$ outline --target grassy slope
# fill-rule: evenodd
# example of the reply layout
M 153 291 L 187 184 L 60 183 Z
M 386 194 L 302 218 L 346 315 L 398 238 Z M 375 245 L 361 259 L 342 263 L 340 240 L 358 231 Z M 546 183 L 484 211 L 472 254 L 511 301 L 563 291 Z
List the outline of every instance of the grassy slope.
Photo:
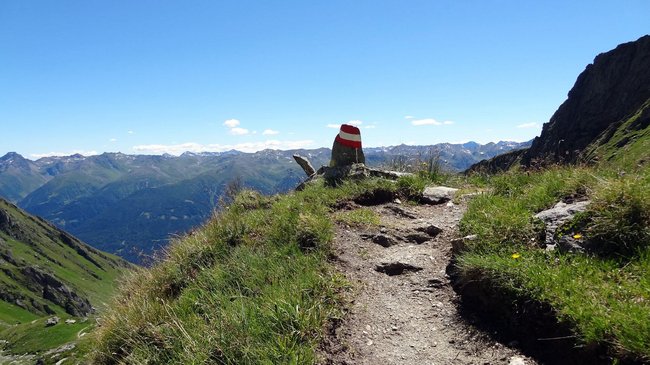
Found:
M 28 215 L 7 202 L 0 200 L 0 209 L 8 213 L 17 230 L 24 233 L 25 241 L 15 239 L 6 232 L 0 232 L 3 251 L 9 252 L 16 264 L 6 261 L 0 262 L 0 282 L 4 288 L 8 288 L 14 293 L 22 294 L 25 298 L 46 304 L 62 318 L 69 318 L 64 309 L 42 298 L 42 293 L 32 291 L 22 283 L 21 267 L 34 266 L 52 274 L 81 296 L 89 299 L 92 305 L 101 311 L 114 292 L 117 279 L 130 265 L 115 256 L 103 253 L 75 241 L 72 246 L 65 243 L 60 238 L 61 232 L 43 221 Z M 71 334 L 73 326 L 57 326 L 46 329 L 42 323 L 45 313 L 31 312 L 5 301 L 0 301 L 0 338 L 10 341 L 7 350 L 18 353 L 29 351 L 38 351 L 48 349 L 50 345 L 57 346 L 75 337 L 71 335 L 62 335 L 60 331 L 66 332 L 67 327 Z M 82 256 L 75 250 L 74 245 L 79 245 L 95 263 Z M 32 324 L 35 319 L 38 324 Z
M 458 265 L 462 280 L 484 279 L 525 301 L 531 298 L 550 305 L 562 321 L 572 327 L 579 340 L 587 344 L 601 344 L 618 356 L 650 360 L 650 240 L 650 169 L 647 165 L 650 145 L 649 127 L 633 129 L 627 128 L 641 115 L 638 113 L 613 133 L 608 142 L 595 144 L 590 151 L 603 162 L 598 166 L 554 168 L 543 172 L 529 173 L 513 171 L 483 180 L 491 192 L 473 200 L 461 224 L 462 234 L 478 234 L 478 239 L 470 244 L 469 249 L 458 257 Z M 537 246 L 539 226 L 532 218 L 533 214 L 554 205 L 558 200 L 572 196 L 589 197 L 592 201 L 587 213 L 566 228 L 568 235 L 580 234 L 582 240 L 590 240 L 609 254 L 581 254 L 545 252 Z
M 314 363 L 316 348 L 326 321 L 339 315 L 338 293 L 346 284 L 328 267 L 329 244 L 333 236 L 333 219 L 369 224 L 377 218 L 363 210 L 359 214 L 331 216 L 330 207 L 338 201 L 360 195 L 369 190 L 380 189 L 394 191 L 413 185 L 414 180 L 396 184 L 380 180 L 369 181 L 348 183 L 335 189 L 318 184 L 310 186 L 303 191 L 277 197 L 267 198 L 245 191 L 228 207 L 199 229 L 171 245 L 166 259 L 153 268 L 140 271 L 127 282 L 96 334 L 94 361 L 98 363 L 210 363 L 241 364 L 274 363 Z

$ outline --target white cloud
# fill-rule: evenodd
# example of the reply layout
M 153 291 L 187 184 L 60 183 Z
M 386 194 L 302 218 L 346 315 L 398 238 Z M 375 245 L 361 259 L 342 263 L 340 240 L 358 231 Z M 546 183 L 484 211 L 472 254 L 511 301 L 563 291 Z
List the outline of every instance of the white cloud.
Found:
M 224 121 L 223 125 L 228 127 L 230 128 L 234 128 L 240 125 L 240 121 L 236 119 L 229 119 L 225 121 Z
M 355 126 L 359 126 L 364 123 L 363 122 L 359 120 L 351 120 L 347 122 L 347 124 Z
M 415 117 L 410 115 L 408 115 L 403 118 L 405 119 L 415 119 Z
M 335 129 L 339 129 L 340 127 L 340 125 L 338 124 L 327 124 L 327 126 L 326 127 Z
M 233 135 L 245 135 L 249 133 L 249 130 L 244 128 L 234 127 L 236 128 L 231 128 L 230 133 Z
M 376 125 L 368 125 L 363 128 L 365 129 L 375 129 L 376 127 Z
M 529 122 L 531 123 L 526 123 L 518 125 L 517 124 L 517 128 L 523 129 L 524 128 L 535 128 L 539 125 L 535 122 Z
M 414 120 L 410 123 L 415 126 L 430 125 L 434 125 L 438 126 L 444 124 L 440 122 L 439 122 L 434 119 L 430 118 L 425 118 L 427 119 L 422 119 Z
M 129 134 L 133 134 L 136 133 L 132 130 L 128 130 L 127 133 Z
M 270 129 L 266 129 L 261 133 L 264 135 L 275 135 L 279 134 L 279 131 L 274 130 Z
M 110 137 L 109 142 L 117 142 L 117 139 L 115 138 L 111 138 Z
M 36 158 L 36 159 L 45 157 L 64 156 L 68 156 L 76 154 L 80 154 L 84 156 L 87 156 L 98 155 L 98 152 L 93 150 L 88 151 L 82 150 L 74 150 L 70 152 L 51 152 L 38 154 L 38 153 L 34 154 L 30 154 L 31 157 Z
M 444 121 L 443 124 L 446 125 L 452 125 L 456 123 L 452 121 L 451 121 Z
M 244 152 L 255 152 L 266 149 L 272 149 L 285 150 L 305 148 L 309 147 L 313 144 L 312 140 L 285 141 L 273 140 L 266 140 L 268 141 L 251 142 L 229 145 L 211 144 L 205 145 L 197 143 L 191 142 L 179 144 L 165 145 L 161 144 L 141 145 L 134 146 L 133 150 L 139 153 L 150 154 L 161 154 L 166 153 L 174 155 L 179 155 L 185 152 L 192 152 L 196 153 L 205 152 L 220 152 L 232 150 L 236 150 Z

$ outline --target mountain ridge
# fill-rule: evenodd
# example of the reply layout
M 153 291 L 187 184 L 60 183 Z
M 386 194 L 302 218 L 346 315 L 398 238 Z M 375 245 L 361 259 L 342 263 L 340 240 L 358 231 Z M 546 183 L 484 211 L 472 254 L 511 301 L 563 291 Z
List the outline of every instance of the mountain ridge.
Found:
M 608 161 L 619 158 L 620 151 L 631 154 L 627 157 L 629 164 L 645 163 L 646 159 L 643 149 L 648 149 L 647 140 L 639 137 L 650 135 L 650 43 L 650 35 L 646 35 L 634 41 L 621 44 L 612 50 L 599 54 L 577 78 L 566 99 L 559 107 L 548 122 L 544 124 L 540 135 L 533 140 L 530 148 L 517 151 L 479 162 L 469 168 L 468 171 L 495 171 L 506 170 L 514 166 L 541 167 L 556 164 L 595 163 L 604 159 Z

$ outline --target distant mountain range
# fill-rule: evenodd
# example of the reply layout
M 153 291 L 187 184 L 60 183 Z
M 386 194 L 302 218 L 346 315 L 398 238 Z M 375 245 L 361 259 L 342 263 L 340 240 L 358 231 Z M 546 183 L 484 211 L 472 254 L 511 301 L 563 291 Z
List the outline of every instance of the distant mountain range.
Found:
M 0 195 L 29 212 L 44 218 L 101 250 L 117 254 L 133 262 L 141 263 L 156 250 L 166 245 L 170 235 L 181 234 L 205 221 L 217 207 L 229 183 L 234 181 L 265 194 L 283 193 L 292 189 L 306 176 L 293 160 L 292 154 L 307 156 L 315 167 L 329 163 L 330 150 L 325 148 L 311 150 L 294 150 L 288 151 L 266 150 L 255 153 L 232 151 L 217 153 L 185 153 L 180 156 L 127 155 L 120 153 L 108 153 L 87 157 L 80 155 L 42 158 L 34 161 L 12 152 L 0 158 Z M 461 144 L 442 144 L 427 146 L 398 146 L 363 149 L 369 166 L 405 167 L 417 160 L 436 158 L 449 170 L 460 171 L 481 160 L 517 149 L 528 147 L 531 143 L 503 142 L 482 145 L 474 142 Z

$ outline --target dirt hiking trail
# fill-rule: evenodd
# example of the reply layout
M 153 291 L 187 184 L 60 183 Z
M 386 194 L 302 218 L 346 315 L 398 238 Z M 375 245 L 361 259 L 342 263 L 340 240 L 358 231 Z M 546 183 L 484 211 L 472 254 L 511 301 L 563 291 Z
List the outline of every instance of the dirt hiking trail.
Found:
M 335 266 L 351 283 L 353 288 L 347 299 L 350 303 L 348 312 L 340 323 L 335 326 L 325 344 L 323 358 L 325 364 L 369 364 L 378 365 L 401 364 L 492 364 L 533 365 L 538 363 L 506 344 L 490 339 L 489 335 L 475 328 L 460 316 L 457 310 L 458 297 L 450 285 L 446 270 L 451 258 L 451 239 L 457 237 L 457 226 L 465 210 L 465 204 L 418 205 L 402 204 L 397 202 L 368 207 L 381 216 L 379 227 L 359 228 L 338 224 L 334 244 Z M 358 209 L 353 202 L 342 209 Z

